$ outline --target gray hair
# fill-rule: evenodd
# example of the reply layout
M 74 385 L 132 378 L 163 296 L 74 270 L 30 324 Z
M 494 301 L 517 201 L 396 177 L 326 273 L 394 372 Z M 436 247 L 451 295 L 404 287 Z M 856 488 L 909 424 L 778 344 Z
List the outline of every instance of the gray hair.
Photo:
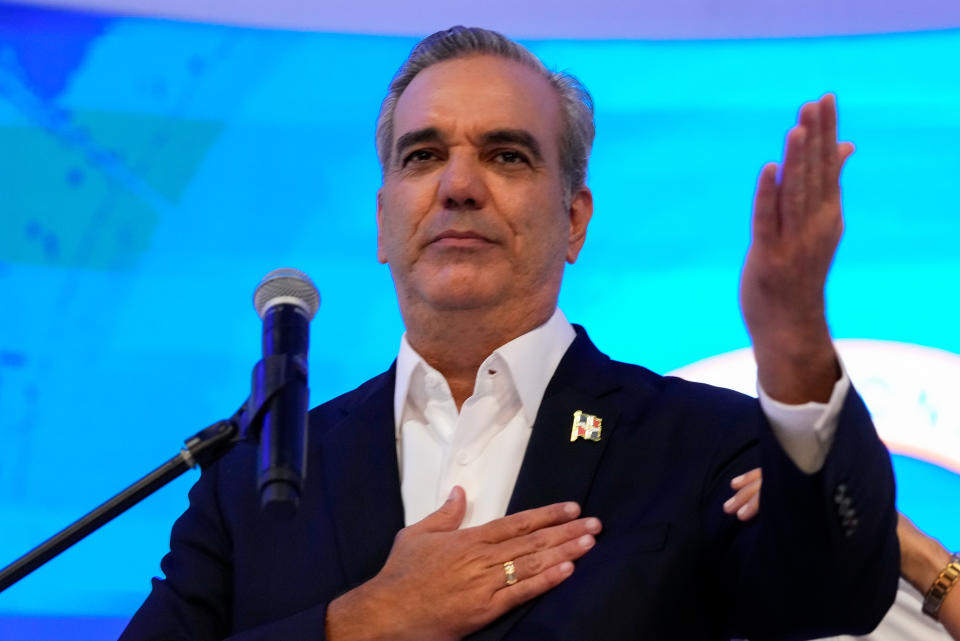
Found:
M 559 146 L 561 167 L 564 174 L 567 197 L 585 184 L 588 161 L 595 133 L 593 101 L 588 91 L 578 79 L 565 72 L 552 72 L 529 50 L 499 33 L 485 29 L 456 26 L 446 30 L 434 33 L 418 43 L 393 77 L 387 94 L 382 103 L 376 127 L 376 147 L 382 170 L 386 175 L 390 164 L 394 132 L 393 117 L 398 99 L 416 75 L 429 66 L 444 61 L 479 54 L 488 54 L 519 62 L 539 73 L 555 88 L 560 99 L 562 120 Z

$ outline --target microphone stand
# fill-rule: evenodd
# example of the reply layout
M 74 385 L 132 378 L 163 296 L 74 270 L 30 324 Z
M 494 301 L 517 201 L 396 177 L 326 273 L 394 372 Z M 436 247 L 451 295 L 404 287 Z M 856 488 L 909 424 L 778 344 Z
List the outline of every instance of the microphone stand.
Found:
M 0 588 L 1 592 L 187 471 L 199 465 L 203 469 L 223 457 L 238 441 L 250 439 L 258 442 L 265 408 L 288 384 L 294 384 L 299 376 L 305 376 L 301 357 L 284 354 L 278 354 L 266 357 L 257 363 L 253 371 L 253 393 L 230 419 L 218 421 L 187 439 L 185 445 L 177 455 L 50 538 L 0 571 Z

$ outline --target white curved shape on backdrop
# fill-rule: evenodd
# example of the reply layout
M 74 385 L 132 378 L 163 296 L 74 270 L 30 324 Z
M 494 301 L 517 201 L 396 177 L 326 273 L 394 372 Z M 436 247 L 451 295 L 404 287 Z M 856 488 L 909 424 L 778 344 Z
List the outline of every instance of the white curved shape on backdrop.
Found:
M 926 346 L 889 341 L 858 339 L 842 339 L 834 342 L 854 385 L 860 393 L 871 412 L 879 434 L 891 451 L 930 462 L 960 474 L 960 355 Z M 678 369 L 670 374 L 684 378 L 730 388 L 756 397 L 756 372 L 752 349 L 746 348 L 704 359 Z

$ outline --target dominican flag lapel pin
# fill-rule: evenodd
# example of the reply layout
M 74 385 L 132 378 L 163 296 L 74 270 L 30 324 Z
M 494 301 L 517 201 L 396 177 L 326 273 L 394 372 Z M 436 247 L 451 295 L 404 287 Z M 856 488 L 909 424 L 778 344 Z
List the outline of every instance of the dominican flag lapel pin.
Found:
M 601 437 L 601 418 L 590 414 L 587 414 L 580 410 L 576 410 L 573 415 L 573 423 L 571 432 L 570 441 L 572 442 L 579 438 L 592 441 L 600 441 Z

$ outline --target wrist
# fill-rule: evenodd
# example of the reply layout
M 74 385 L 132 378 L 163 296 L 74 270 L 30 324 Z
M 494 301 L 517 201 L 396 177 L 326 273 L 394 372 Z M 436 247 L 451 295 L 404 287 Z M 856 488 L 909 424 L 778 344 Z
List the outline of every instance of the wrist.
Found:
M 937 577 L 939 573 L 950 560 L 950 553 L 936 542 L 925 540 L 922 546 L 913 546 L 910 550 L 902 548 L 902 574 L 919 592 L 925 593 Z
M 824 403 L 829 400 L 835 384 L 842 374 L 829 332 L 824 325 L 822 331 L 801 336 L 787 332 L 753 336 L 754 353 L 757 365 L 758 382 L 770 398 L 783 403 L 796 405 L 812 401 Z
M 379 594 L 371 580 L 343 594 L 328 604 L 326 623 L 326 637 L 328 641 L 378 641 L 399 638 L 396 633 L 401 627 L 391 614 L 392 610 L 388 601 Z
M 948 599 L 955 596 L 954 592 L 958 591 L 957 585 L 960 584 L 960 552 L 949 556 L 940 567 L 925 593 L 923 607 L 923 612 L 938 621 L 942 604 Z

